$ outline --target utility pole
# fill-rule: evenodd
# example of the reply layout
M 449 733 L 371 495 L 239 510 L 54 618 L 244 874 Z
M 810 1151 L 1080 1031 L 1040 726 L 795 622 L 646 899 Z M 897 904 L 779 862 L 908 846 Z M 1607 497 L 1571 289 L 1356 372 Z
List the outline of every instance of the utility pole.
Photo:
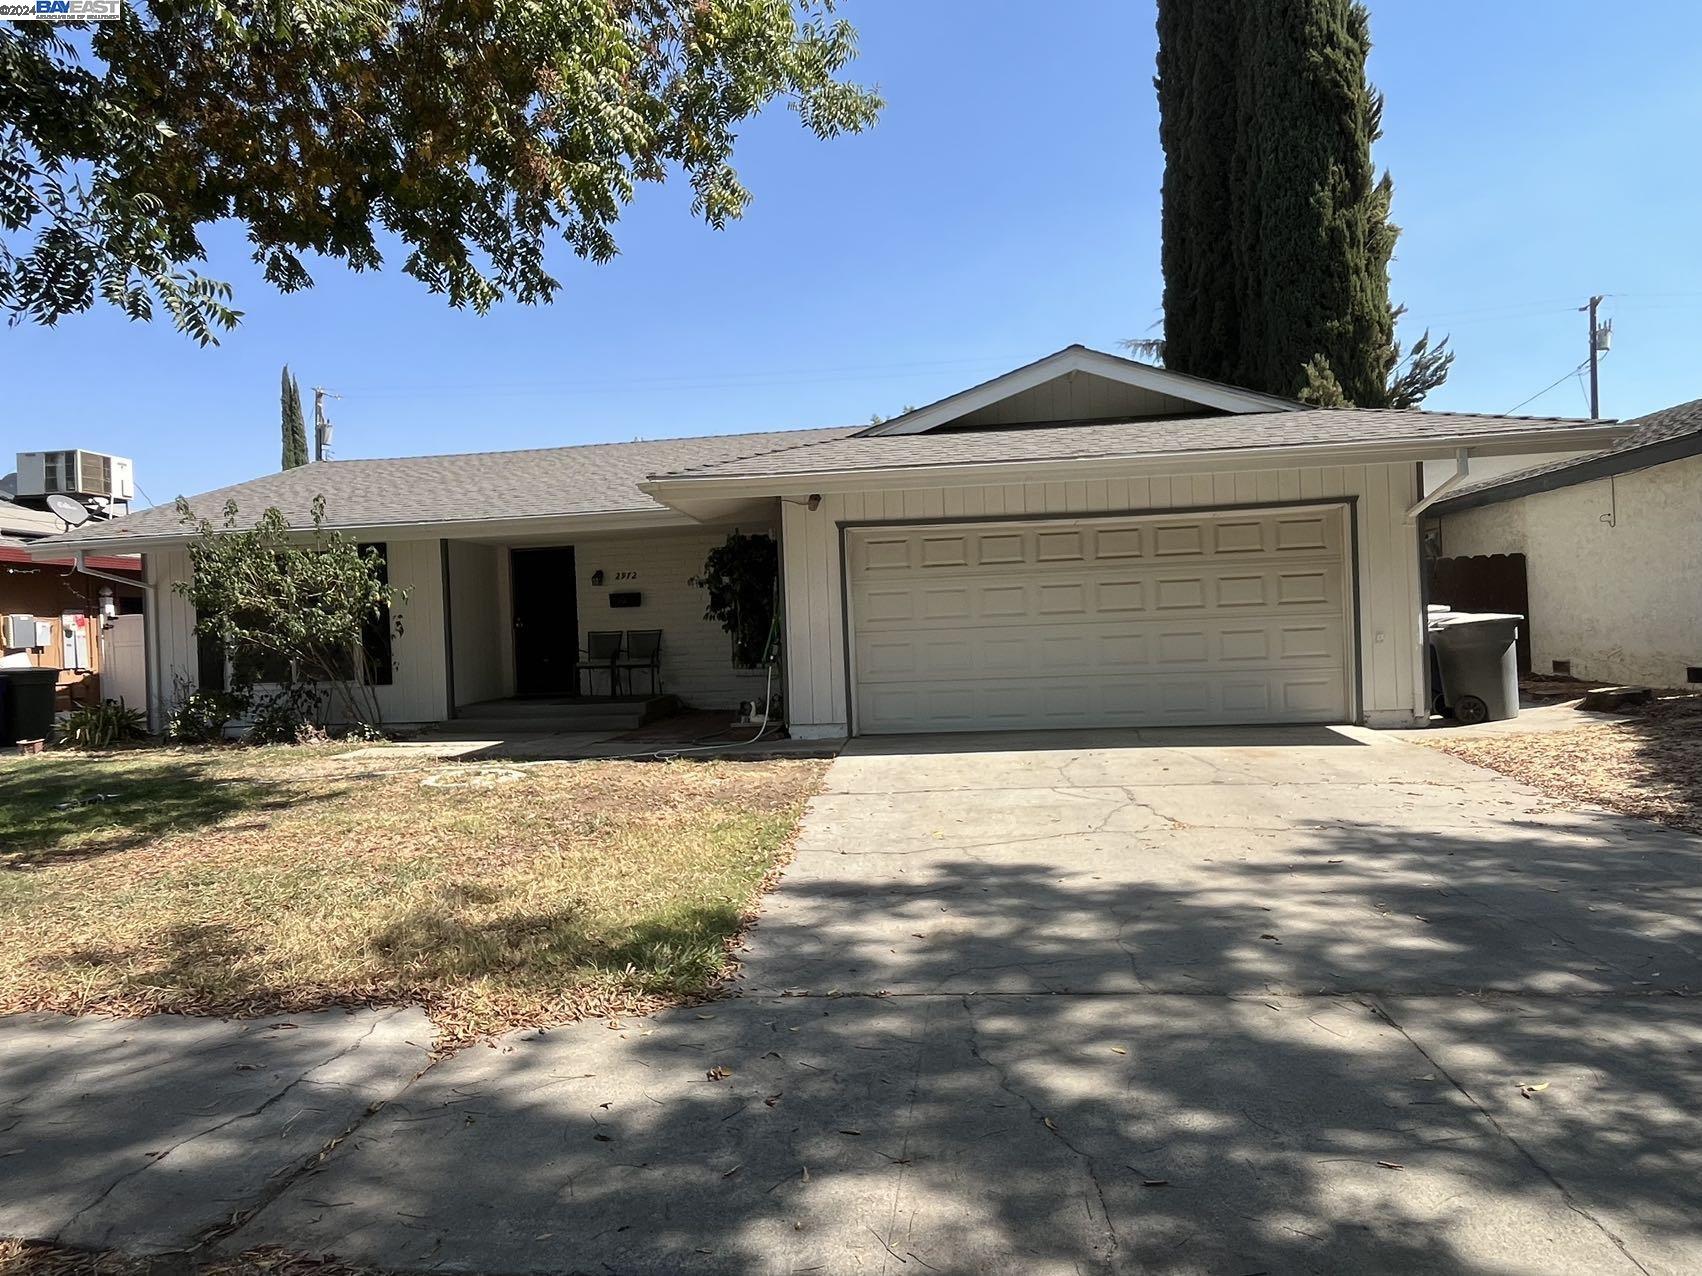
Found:
M 342 396 L 322 387 L 314 386 L 315 406 L 315 425 L 314 460 L 319 461 L 325 460 L 332 441 L 332 423 L 325 414 L 324 403 L 327 398 L 340 399 Z
M 1599 398 L 1598 357 L 1611 348 L 1611 324 L 1599 325 L 1597 319 L 1598 306 L 1605 298 L 1601 295 L 1593 295 L 1580 311 L 1587 311 L 1589 331 L 1589 393 L 1591 418 L 1600 418 Z

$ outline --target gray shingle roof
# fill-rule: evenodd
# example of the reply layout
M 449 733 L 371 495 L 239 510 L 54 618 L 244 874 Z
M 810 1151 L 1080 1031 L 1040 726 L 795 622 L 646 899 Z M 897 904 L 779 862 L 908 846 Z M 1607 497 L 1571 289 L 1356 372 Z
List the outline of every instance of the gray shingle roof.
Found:
M 1604 423 L 1400 410 L 1312 410 L 1136 420 L 1123 422 L 867 436 L 858 428 L 803 430 L 514 451 L 315 463 L 191 497 L 196 514 L 217 521 L 227 501 L 235 501 L 246 520 L 276 506 L 294 526 L 308 523 L 314 496 L 325 496 L 328 526 L 354 528 L 477 522 L 538 517 L 656 512 L 665 508 L 638 488 L 649 478 L 757 477 L 1214 451 L 1254 447 L 1283 448 L 1498 435 Z M 184 532 L 175 510 L 168 504 L 52 538 L 58 545 L 176 537 Z
M 1309 409 L 1298 411 L 1160 418 L 1111 423 L 951 431 L 886 436 L 848 435 L 772 451 L 762 455 L 701 463 L 671 478 L 777 477 L 792 474 L 857 472 L 920 467 L 1050 461 L 1253 448 L 1273 448 L 1385 443 L 1492 436 L 1611 423 L 1576 419 L 1517 417 L 1386 409 Z
M 325 495 L 328 527 L 379 527 L 391 524 L 467 522 L 530 517 L 655 511 L 664 509 L 637 486 L 653 473 L 756 455 L 770 450 L 842 437 L 855 428 L 788 431 L 510 451 L 387 459 L 326 461 L 283 471 L 195 496 L 189 501 L 197 515 L 219 522 L 226 500 L 235 500 L 246 522 L 269 507 L 278 507 L 293 527 L 309 523 L 314 496 Z M 172 505 L 163 505 L 109 522 L 89 524 L 54 540 L 55 544 L 178 535 L 184 530 Z
M 1702 399 L 1696 399 L 1648 414 L 1624 423 L 1634 431 L 1611 448 L 1462 484 L 1432 508 L 1438 514 L 1458 505 L 1495 503 L 1485 497 L 1506 488 L 1508 499 L 1522 493 L 1513 489 L 1528 485 L 1531 480 L 1578 471 L 1579 481 L 1592 476 L 1602 461 L 1608 458 L 1625 461 L 1624 469 L 1635 468 L 1639 451 L 1690 436 L 1702 434 Z

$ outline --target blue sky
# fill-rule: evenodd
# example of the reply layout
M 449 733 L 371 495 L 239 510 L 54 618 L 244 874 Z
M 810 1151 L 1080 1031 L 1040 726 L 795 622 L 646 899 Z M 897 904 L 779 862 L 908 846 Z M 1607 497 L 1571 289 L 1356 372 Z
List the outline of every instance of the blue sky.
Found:
M 564 289 L 554 306 L 458 314 L 395 270 L 361 276 L 322 263 L 315 291 L 279 298 L 256 277 L 237 233 L 210 234 L 211 272 L 233 281 L 247 320 L 215 350 L 101 310 L 49 329 L 0 330 L 0 451 L 78 445 L 135 457 L 141 486 L 159 502 L 276 468 L 278 368 L 288 361 L 304 383 L 336 389 L 337 456 L 398 455 L 854 423 L 943 395 L 1074 341 L 1112 350 L 1119 338 L 1149 335 L 1159 315 L 1159 184 L 1152 5 L 1121 0 L 1020 4 L 1005 0 L 841 0 L 863 35 L 859 78 L 880 84 L 889 105 L 874 132 L 822 144 L 777 109 L 746 128 L 738 162 L 756 197 L 744 220 L 719 234 L 692 220 L 684 186 L 645 189 L 620 225 L 621 258 L 602 268 L 557 254 Z M 1389 98 L 1378 162 L 1393 170 L 1401 238 L 1392 291 L 1409 306 L 1408 337 L 1425 325 L 1451 334 L 1460 358 L 1430 407 L 1504 412 L 1574 368 L 1586 352 L 1582 301 L 1601 291 L 1617 331 L 1603 370 L 1603 413 L 1624 418 L 1702 394 L 1702 254 L 1697 235 L 1702 169 L 1693 162 L 1702 109 L 1702 7 L 1688 1 L 1611 6 L 1572 0 L 1514 3 L 1383 0 L 1373 7 L 1373 79 Z M 1571 377 L 1523 410 L 1572 416 L 1585 404 Z

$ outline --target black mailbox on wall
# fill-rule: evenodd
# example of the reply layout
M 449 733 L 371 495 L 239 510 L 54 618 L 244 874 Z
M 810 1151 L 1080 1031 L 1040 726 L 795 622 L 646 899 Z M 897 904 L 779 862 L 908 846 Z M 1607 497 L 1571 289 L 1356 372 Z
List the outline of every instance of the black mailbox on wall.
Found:
M 639 607 L 642 602 L 642 593 L 635 591 L 628 592 L 610 592 L 609 597 L 609 605 L 613 608 L 632 608 Z

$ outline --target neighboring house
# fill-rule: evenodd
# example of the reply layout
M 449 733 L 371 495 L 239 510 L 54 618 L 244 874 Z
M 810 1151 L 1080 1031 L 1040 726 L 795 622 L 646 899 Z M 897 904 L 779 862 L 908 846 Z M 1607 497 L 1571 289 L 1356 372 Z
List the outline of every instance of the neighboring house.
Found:
M 102 675 L 116 647 L 122 647 L 134 627 L 137 647 L 141 639 L 139 614 L 129 621 L 119 617 L 120 612 L 141 612 L 142 559 L 134 555 L 90 556 L 87 565 L 135 583 L 127 585 L 95 578 L 74 570 L 68 556 L 36 560 L 28 550 L 32 544 L 65 528 L 62 520 L 50 512 L 0 498 L 0 666 L 60 667 L 58 703 L 61 709 L 97 702 L 111 691 L 102 687 Z M 139 654 L 133 704 L 142 704 Z M 4 617 L 33 617 L 28 636 L 21 620 L 6 626 Z M 115 658 L 121 663 L 130 655 L 127 647 Z M 124 632 L 113 634 L 114 624 Z
M 729 637 L 703 615 L 705 596 L 688 581 L 732 528 L 777 534 L 782 564 L 785 716 L 795 736 L 906 731 L 1280 722 L 1355 722 L 1402 727 L 1428 716 L 1418 524 L 1424 461 L 1555 453 L 1610 445 L 1623 431 L 1610 423 L 1388 410 L 1321 410 L 1075 347 L 876 426 L 418 458 L 318 462 L 194 498 L 194 509 L 212 517 L 233 499 L 246 520 L 275 505 L 298 527 L 323 493 L 329 524 L 384 547 L 391 581 L 410 590 L 381 703 L 391 723 L 448 719 L 469 704 L 524 693 L 570 693 L 571 653 L 591 630 L 662 630 L 662 688 L 704 708 L 760 697 L 762 671 L 734 668 Z M 196 682 L 194 614 L 171 586 L 189 573 L 186 532 L 170 509 L 156 509 L 60 537 L 52 551 L 143 552 L 154 597 L 149 637 L 157 702 Z
M 1702 400 L 1695 400 L 1625 423 L 1630 433 L 1610 449 L 1457 487 L 1431 508 L 1438 553 L 1450 560 L 1491 555 L 1523 555 L 1533 669 L 1597 680 L 1670 686 L 1702 682 Z

